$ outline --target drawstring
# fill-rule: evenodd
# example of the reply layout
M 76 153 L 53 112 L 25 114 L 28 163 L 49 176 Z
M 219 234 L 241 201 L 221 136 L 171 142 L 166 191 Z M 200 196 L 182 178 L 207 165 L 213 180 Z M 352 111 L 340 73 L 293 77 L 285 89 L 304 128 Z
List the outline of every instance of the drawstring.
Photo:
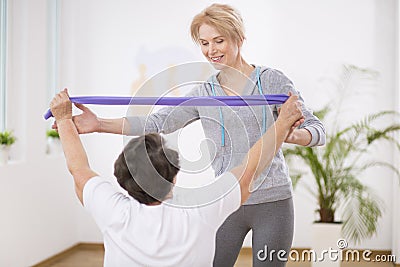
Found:
M 260 95 L 263 95 L 263 93 L 260 78 L 260 68 L 258 67 L 256 68 L 257 82 Z M 266 105 L 262 106 L 263 116 L 263 135 L 266 131 Z
M 221 107 L 219 107 L 220 120 L 221 126 L 221 146 L 225 146 L 225 135 L 224 124 L 223 115 Z M 214 96 L 216 96 L 215 88 L 214 87 L 214 83 L 212 82 L 210 83 L 212 91 Z
M 223 115 L 221 107 L 219 107 L 220 120 L 221 126 L 221 146 L 225 146 L 225 133 Z M 260 75 L 260 67 L 256 67 L 256 71 L 257 81 L 258 88 L 260 95 L 263 95 L 263 92 L 261 84 Z M 266 105 L 262 106 L 263 116 L 263 135 L 266 131 L 266 108 L 265 106 Z M 210 83 L 213 95 L 216 96 L 216 94 L 213 82 Z

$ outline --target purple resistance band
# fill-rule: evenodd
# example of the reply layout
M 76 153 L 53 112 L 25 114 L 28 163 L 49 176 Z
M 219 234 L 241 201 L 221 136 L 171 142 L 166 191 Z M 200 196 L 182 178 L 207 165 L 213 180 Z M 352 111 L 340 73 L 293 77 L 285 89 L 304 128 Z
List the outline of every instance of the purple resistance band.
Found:
M 282 104 L 287 100 L 289 96 L 282 94 L 275 94 L 273 95 L 261 95 L 239 96 L 218 96 L 210 97 L 212 96 L 198 97 L 124 97 L 102 96 L 94 96 L 70 97 L 71 102 L 81 104 L 115 105 L 153 105 L 176 106 L 246 106 L 267 105 Z M 53 116 L 50 109 L 43 115 L 46 120 Z

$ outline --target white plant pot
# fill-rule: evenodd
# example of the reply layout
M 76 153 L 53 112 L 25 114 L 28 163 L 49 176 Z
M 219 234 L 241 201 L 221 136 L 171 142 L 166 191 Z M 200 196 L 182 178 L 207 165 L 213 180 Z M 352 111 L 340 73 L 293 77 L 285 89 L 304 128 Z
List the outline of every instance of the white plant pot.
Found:
M 341 237 L 341 233 L 342 223 L 314 223 L 312 231 L 312 251 L 315 255 L 316 259 L 312 261 L 312 267 L 340 267 L 341 261 L 342 249 L 347 248 L 347 241 Z
M 51 155 L 57 155 L 62 153 L 62 147 L 60 139 L 56 138 L 48 137 L 47 140 L 47 153 Z
M 7 164 L 7 163 L 9 159 L 10 146 L 2 145 L 0 145 L 0 165 L 4 165 Z

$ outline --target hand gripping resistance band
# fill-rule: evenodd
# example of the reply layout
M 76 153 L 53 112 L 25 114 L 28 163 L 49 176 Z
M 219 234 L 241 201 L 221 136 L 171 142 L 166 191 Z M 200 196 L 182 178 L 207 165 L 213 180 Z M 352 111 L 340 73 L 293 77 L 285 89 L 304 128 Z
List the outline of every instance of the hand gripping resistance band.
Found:
M 124 97 L 102 96 L 94 96 L 70 97 L 71 102 L 81 104 L 115 105 L 153 105 L 176 106 L 248 106 L 267 105 L 282 104 L 287 100 L 289 96 L 282 94 L 277 94 L 273 95 L 261 95 L 239 96 L 218 96 L 182 97 Z M 46 120 L 53 116 L 50 109 L 43 115 Z

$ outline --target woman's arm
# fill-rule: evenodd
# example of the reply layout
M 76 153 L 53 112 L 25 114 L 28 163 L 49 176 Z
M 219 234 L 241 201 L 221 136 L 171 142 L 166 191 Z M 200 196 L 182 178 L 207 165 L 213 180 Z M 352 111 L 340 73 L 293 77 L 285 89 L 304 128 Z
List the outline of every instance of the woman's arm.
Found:
M 81 114 L 73 116 L 72 120 L 79 134 L 84 134 L 97 132 L 102 133 L 108 133 L 121 134 L 125 133 L 129 129 L 124 129 L 125 122 L 125 118 L 108 119 L 96 117 L 98 116 L 83 104 L 76 104 L 74 105 L 82 111 Z M 58 129 L 57 119 L 52 126 L 53 129 Z
M 249 188 L 254 178 L 259 176 L 270 163 L 286 138 L 292 127 L 296 127 L 303 122 L 303 118 L 301 110 L 301 105 L 298 100 L 298 96 L 291 96 L 282 107 L 282 109 L 276 121 L 257 142 L 253 145 L 240 165 L 232 169 L 231 171 L 239 181 L 241 190 L 242 204 L 246 201 L 250 194 Z
M 291 93 L 299 96 L 299 100 L 302 105 L 302 111 L 304 118 L 304 122 L 300 126 L 296 128 L 291 130 L 285 142 L 299 145 L 312 147 L 315 146 L 320 146 L 325 144 L 326 136 L 325 130 L 324 126 L 320 120 L 314 115 L 312 110 L 307 107 L 303 98 L 300 92 L 296 90 L 292 81 L 285 75 L 281 71 L 270 69 L 266 69 L 262 74 L 261 78 L 265 88 L 269 88 L 270 92 L 268 93 L 279 94 L 287 94 Z M 279 112 L 279 107 L 276 111 L 275 118 Z
M 287 143 L 298 144 L 296 145 L 306 146 L 310 145 L 310 144 L 312 140 L 312 136 L 309 130 L 308 130 L 304 128 L 302 129 L 296 128 L 292 129 L 291 129 L 285 141 Z

